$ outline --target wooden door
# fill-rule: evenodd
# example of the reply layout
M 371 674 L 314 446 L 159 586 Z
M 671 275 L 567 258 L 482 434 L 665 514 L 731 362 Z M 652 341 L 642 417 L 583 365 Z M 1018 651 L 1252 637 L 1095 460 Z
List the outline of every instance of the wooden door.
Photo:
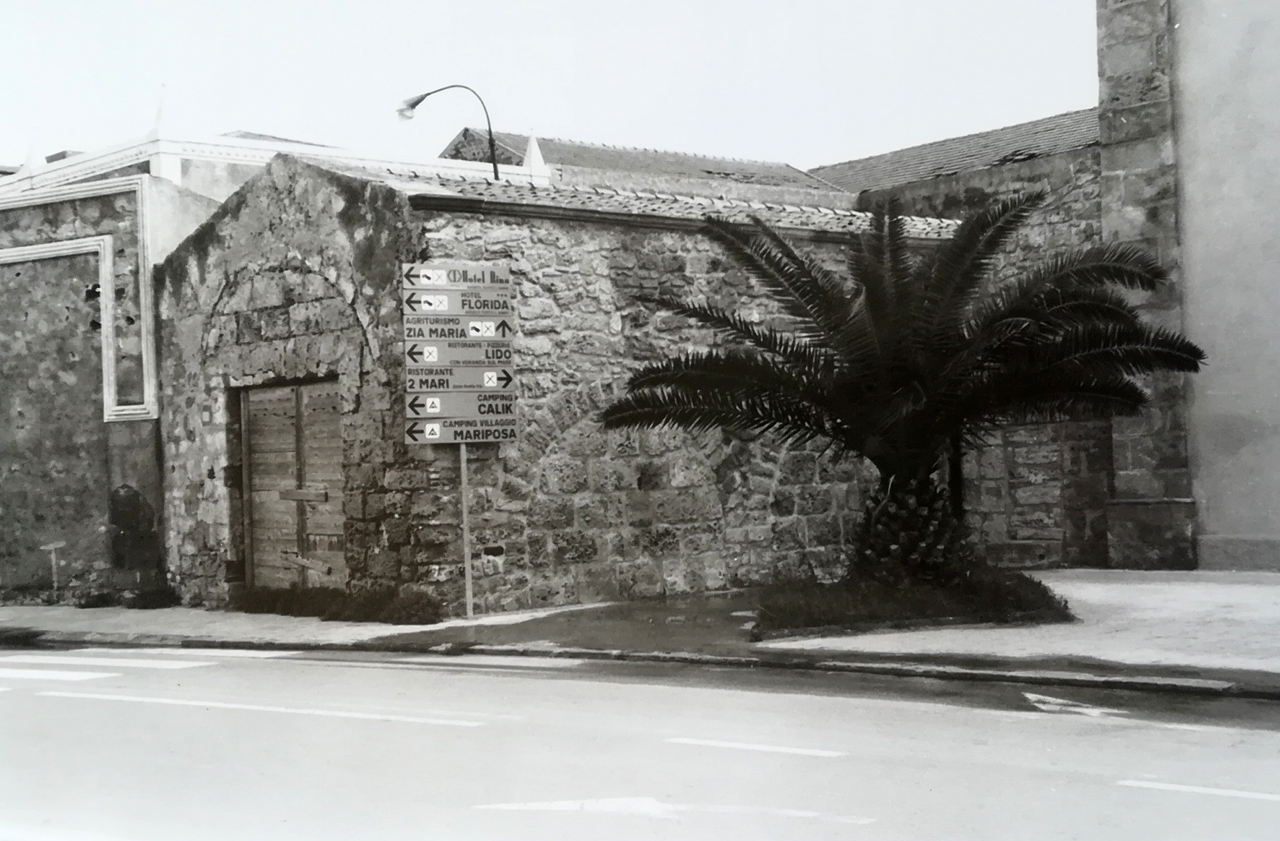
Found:
M 246 506 L 247 582 L 253 587 L 340 586 L 346 582 L 343 535 L 340 403 L 336 381 L 303 385 L 248 389 L 242 391 L 241 403 L 250 504 Z

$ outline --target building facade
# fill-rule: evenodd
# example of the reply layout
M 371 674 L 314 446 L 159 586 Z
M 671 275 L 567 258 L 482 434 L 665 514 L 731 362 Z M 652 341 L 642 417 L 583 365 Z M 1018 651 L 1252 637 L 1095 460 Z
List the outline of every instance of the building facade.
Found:
M 636 299 L 657 292 L 699 296 L 767 322 L 778 317 L 770 300 L 699 231 L 706 213 L 742 220 L 753 213 L 836 257 L 840 239 L 868 223 L 862 212 L 627 191 L 425 179 L 280 158 L 231 198 L 165 262 L 159 280 L 167 540 L 174 583 L 187 596 L 219 601 L 238 584 L 302 582 L 429 589 L 459 611 L 463 594 L 461 447 L 406 442 L 405 345 L 401 331 L 401 265 L 427 258 L 509 267 L 518 295 L 513 361 L 520 402 L 518 441 L 468 445 L 469 511 L 477 608 L 492 610 L 721 589 L 766 581 L 779 574 L 835 575 L 867 480 L 857 464 L 831 465 L 810 448 L 792 449 L 717 433 L 699 437 L 676 432 L 606 435 L 594 419 L 642 362 L 712 342 L 712 335 Z M 911 228 L 920 244 L 947 234 L 950 223 L 915 219 Z M 298 560 L 303 551 L 328 559 L 323 570 Z

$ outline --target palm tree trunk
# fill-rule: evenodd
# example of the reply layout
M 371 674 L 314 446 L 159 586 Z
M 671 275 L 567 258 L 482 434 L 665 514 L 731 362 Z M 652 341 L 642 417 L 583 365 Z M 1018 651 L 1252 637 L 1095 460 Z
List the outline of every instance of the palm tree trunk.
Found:
M 945 583 L 963 574 L 972 561 L 972 552 L 966 540 L 962 521 L 956 516 L 947 487 L 930 476 L 920 479 L 905 479 L 890 475 L 866 503 L 854 548 L 854 558 L 847 572 L 850 584 L 867 578 L 900 584 L 907 579 Z

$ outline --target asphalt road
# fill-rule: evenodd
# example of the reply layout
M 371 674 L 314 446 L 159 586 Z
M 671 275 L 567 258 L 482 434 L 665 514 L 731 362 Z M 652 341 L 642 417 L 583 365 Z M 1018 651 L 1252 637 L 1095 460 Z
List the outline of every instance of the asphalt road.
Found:
M 0 841 L 339 839 L 989 839 L 1280 839 L 1280 704 L 865 676 L 525 658 L 301 655 L 250 652 L 99 648 L 70 651 L 0 649 Z

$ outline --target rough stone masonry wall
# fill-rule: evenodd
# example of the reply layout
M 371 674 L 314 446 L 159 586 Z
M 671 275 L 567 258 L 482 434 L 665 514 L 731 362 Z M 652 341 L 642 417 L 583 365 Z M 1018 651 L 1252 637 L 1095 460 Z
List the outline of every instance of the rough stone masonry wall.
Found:
M 48 588 L 52 583 L 50 555 L 39 547 L 60 541 L 60 587 L 78 591 L 149 584 L 159 561 L 155 489 L 138 486 L 132 462 L 152 425 L 147 421 L 107 425 L 102 421 L 101 332 L 97 263 L 93 256 L 81 255 L 0 265 L 0 474 L 0 589 L 18 586 Z M 113 239 L 121 395 L 124 400 L 141 398 L 140 339 L 137 282 L 137 240 L 135 196 L 129 193 L 0 210 L 0 250 L 109 234 Z
M 1110 424 L 1104 421 L 1008 427 L 996 435 L 989 445 L 964 456 L 965 507 L 980 550 L 992 562 L 1023 567 L 1108 565 L 1107 505 L 1111 456 Z M 893 196 L 900 201 L 905 213 L 960 219 L 1001 199 L 1033 191 L 1046 191 L 1049 199 L 1006 250 L 997 272 L 1011 276 L 1023 267 L 1063 251 L 1100 243 L 1100 153 L 1095 146 L 1054 155 L 917 182 L 886 190 L 864 192 L 860 198 L 860 209 L 869 209 Z
M 1154 322 L 1174 329 L 1183 330 L 1181 255 L 1179 241 L 1174 120 L 1171 81 L 1173 23 L 1168 0 L 1097 0 L 1100 100 L 1101 226 L 1104 240 L 1137 244 L 1157 254 L 1171 273 L 1172 282 L 1140 303 L 1145 315 Z M 1143 568 L 1194 568 L 1197 564 L 1194 531 L 1196 521 L 1187 444 L 1188 374 L 1163 374 L 1150 378 L 1154 406 L 1140 417 L 1116 419 L 1113 425 L 1114 497 L 1108 508 L 1110 565 Z
M 275 161 L 165 263 L 161 296 L 163 425 L 168 505 L 165 517 L 171 574 L 184 595 L 218 601 L 241 561 L 239 455 L 234 389 L 336 376 L 343 400 L 345 553 L 353 587 L 382 584 L 432 589 L 458 610 L 462 600 L 459 447 L 404 444 L 399 262 L 427 257 L 502 261 L 511 265 L 520 295 L 516 351 L 523 431 L 518 443 L 468 446 L 469 503 L 480 609 L 487 610 L 731 587 L 791 572 L 829 576 L 838 568 L 840 546 L 859 507 L 861 475 L 853 465 L 830 466 L 809 449 L 792 450 L 717 433 L 694 438 L 680 433 L 603 434 L 591 417 L 614 397 L 637 362 L 708 342 L 707 333 L 633 301 L 638 292 L 696 294 L 770 318 L 770 302 L 701 235 L 688 231 L 638 230 L 612 225 L 409 211 L 401 195 L 293 162 Z

